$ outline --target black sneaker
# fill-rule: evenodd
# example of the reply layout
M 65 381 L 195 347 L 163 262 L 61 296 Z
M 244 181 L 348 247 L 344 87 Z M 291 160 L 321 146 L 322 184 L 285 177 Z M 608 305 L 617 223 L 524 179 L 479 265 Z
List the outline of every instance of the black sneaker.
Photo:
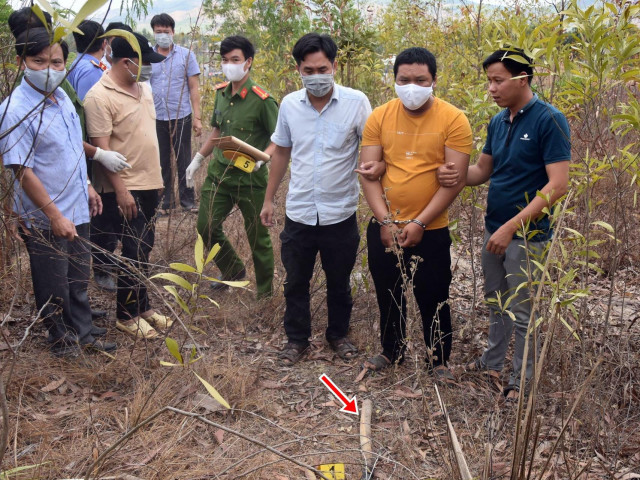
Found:
M 214 292 L 220 292 L 225 290 L 229 288 L 229 286 L 223 283 L 216 282 L 212 282 L 210 289 Z M 246 276 L 246 270 L 243 268 L 239 273 L 235 275 L 230 278 L 224 278 L 221 280 L 230 281 L 238 281 L 243 280 Z
M 106 310 L 98 309 L 91 309 L 91 315 L 92 319 L 95 319 L 104 318 L 108 316 L 108 312 Z
M 88 351 L 107 352 L 111 352 L 117 350 L 117 344 L 112 342 L 107 342 L 100 340 L 94 339 L 93 341 L 86 343 L 81 344 L 82 348 Z
M 62 341 L 60 341 L 53 344 L 50 348 L 52 355 L 59 358 L 66 358 L 70 359 L 80 357 L 81 351 L 78 345 L 74 343 L 69 343 Z
M 93 325 L 91 331 L 91 335 L 95 337 L 100 337 L 104 336 L 107 332 L 107 328 L 99 327 L 95 325 Z
M 98 286 L 104 290 L 108 291 L 113 292 L 117 291 L 117 286 L 116 281 L 113 275 L 107 273 L 99 272 L 94 272 L 94 281 Z

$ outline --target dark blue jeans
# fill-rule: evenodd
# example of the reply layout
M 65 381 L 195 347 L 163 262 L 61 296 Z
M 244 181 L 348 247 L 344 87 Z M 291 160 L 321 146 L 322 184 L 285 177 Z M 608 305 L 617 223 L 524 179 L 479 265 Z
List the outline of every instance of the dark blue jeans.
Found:
M 119 212 L 115 193 L 100 193 L 103 204 L 103 213 L 95 218 L 116 232 L 122 244 L 121 260 L 115 262 L 118 266 L 116 318 L 120 320 L 129 320 L 151 309 L 145 284 L 149 270 L 148 266 L 149 258 L 155 239 L 155 215 L 158 204 L 158 190 L 153 190 L 130 191 L 136 202 L 138 212 L 137 217 L 127 221 Z
M 95 339 L 91 336 L 92 323 L 91 311 L 88 299 L 87 289 L 90 271 L 90 252 L 87 241 L 89 236 L 89 223 L 75 226 L 79 237 L 73 242 L 54 236 L 52 230 L 44 230 L 32 227 L 23 236 L 29 256 L 34 293 L 37 309 L 42 311 L 43 322 L 49 333 L 49 342 L 56 343 L 62 341 L 89 343 Z
M 348 331 L 352 306 L 352 300 L 350 286 L 350 275 L 355 263 L 360 238 L 355 213 L 350 218 L 337 224 L 322 226 L 318 225 L 312 226 L 297 223 L 286 217 L 284 229 L 281 234 L 281 258 L 286 271 L 284 290 L 286 305 L 284 320 L 285 331 L 290 342 L 308 346 L 311 335 L 310 284 L 318 251 L 326 278 L 327 292 L 328 326 L 326 330 L 326 340 L 335 340 L 345 337 Z
M 406 298 L 400 269 L 398 265 L 401 260 L 406 273 L 413 278 L 413 293 L 422 318 L 424 340 L 427 348 L 432 349 L 433 357 L 427 361 L 433 366 L 446 365 L 450 355 L 452 344 L 452 331 L 450 309 L 448 302 L 450 285 L 452 277 L 450 266 L 450 248 L 451 242 L 448 228 L 426 230 L 420 243 L 414 247 L 404 249 L 400 260 L 393 252 L 387 252 L 380 238 L 380 224 L 372 219 L 367 230 L 368 258 L 369 267 L 375 286 L 380 315 L 381 342 L 384 356 L 394 361 L 404 356 L 406 333 Z M 410 265 L 414 256 L 422 259 L 414 273 L 410 272 Z

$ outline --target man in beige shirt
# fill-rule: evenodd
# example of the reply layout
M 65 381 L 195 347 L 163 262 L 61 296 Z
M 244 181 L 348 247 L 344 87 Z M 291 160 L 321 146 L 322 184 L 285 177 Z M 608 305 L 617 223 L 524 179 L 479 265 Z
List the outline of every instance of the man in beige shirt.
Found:
M 87 130 L 92 143 L 99 148 L 121 152 L 132 167 L 116 173 L 98 167 L 94 177 L 95 188 L 102 197 L 103 213 L 93 219 L 95 229 L 118 232 L 122 245 L 122 256 L 128 261 L 119 263 L 117 302 L 117 327 L 135 337 L 152 338 L 158 334 L 150 324 L 157 328 L 168 328 L 173 321 L 151 309 L 146 286 L 139 279 L 139 275 L 147 276 L 149 257 L 154 243 L 155 225 L 155 215 L 159 199 L 159 190 L 163 188 L 159 155 L 159 149 L 155 126 L 155 106 L 149 86 L 143 83 L 149 79 L 152 63 L 163 61 L 165 57 L 155 52 L 144 36 L 134 33 L 140 47 L 141 60 L 126 39 L 118 37 L 112 41 L 112 66 L 89 91 L 84 100 Z

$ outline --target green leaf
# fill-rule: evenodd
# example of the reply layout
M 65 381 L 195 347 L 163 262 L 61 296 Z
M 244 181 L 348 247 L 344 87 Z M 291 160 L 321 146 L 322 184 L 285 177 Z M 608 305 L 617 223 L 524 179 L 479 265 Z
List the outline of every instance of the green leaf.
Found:
M 178 293 L 176 288 L 170 285 L 166 285 L 162 287 L 173 295 L 176 301 L 185 312 L 189 315 L 191 315 L 191 311 L 186 303 Z
M 184 364 L 184 363 L 177 341 L 170 337 L 165 338 L 165 342 L 172 356 L 182 365 Z
M 201 382 L 205 387 L 210 395 L 219 403 L 228 409 L 230 409 L 230 405 L 227 402 L 217 391 L 214 387 L 196 373 L 194 371 L 194 374 Z
M 34 14 L 35 14 L 45 27 L 48 32 L 49 30 L 49 25 L 45 17 L 41 8 L 35 3 L 31 8 Z M 44 0 L 38 0 L 44 6 L 48 13 L 52 15 L 54 13 L 53 9 L 49 3 Z
M 209 264 L 217 254 L 221 248 L 221 246 L 217 243 L 210 249 L 209 253 L 205 262 L 205 265 Z
M 194 252 L 194 256 L 195 260 L 196 268 L 199 273 L 202 273 L 204 265 L 204 243 L 201 235 L 198 233 L 195 245 Z
M 87 0 L 84 4 L 80 9 L 71 24 L 72 29 L 76 27 L 83 21 L 93 13 L 98 10 L 104 5 L 106 4 L 108 0 Z
M 52 43 L 56 43 L 60 41 L 66 34 L 66 30 L 63 26 L 59 26 L 55 28 L 54 33 L 53 39 Z
M 220 307 L 219 303 L 218 303 L 209 297 L 210 296 L 204 295 L 199 295 L 199 298 L 208 300 L 210 302 L 214 304 L 215 306 L 219 308 Z
M 601 226 L 603 228 L 613 234 L 614 233 L 614 229 L 610 224 L 603 221 L 598 220 L 591 223 L 593 225 Z
M 197 271 L 193 266 L 183 263 L 170 263 L 169 265 L 172 269 L 177 271 L 193 273 L 197 272 Z
M 158 362 L 163 366 L 172 367 L 177 367 L 184 366 L 181 364 L 177 364 L 169 362 L 163 361 Z
M 204 276 L 204 278 L 210 281 L 218 283 L 222 283 L 229 286 L 237 288 L 244 287 L 246 287 L 251 282 L 247 281 L 228 281 L 217 279 L 213 277 Z
M 114 36 L 124 38 L 130 44 L 133 49 L 137 54 L 139 64 L 142 64 L 141 52 L 139 44 L 136 37 L 132 33 L 125 30 L 117 29 L 109 30 L 108 35 L 106 34 L 101 35 L 99 38 L 102 38 L 107 36 L 112 37 Z M 139 80 L 139 76 L 141 69 L 139 69 L 137 79 L 135 80 Z
M 193 285 L 185 279 L 176 274 L 170 273 L 159 273 L 149 278 L 154 279 L 158 278 L 166 280 L 172 282 L 190 292 L 194 291 L 193 290 Z

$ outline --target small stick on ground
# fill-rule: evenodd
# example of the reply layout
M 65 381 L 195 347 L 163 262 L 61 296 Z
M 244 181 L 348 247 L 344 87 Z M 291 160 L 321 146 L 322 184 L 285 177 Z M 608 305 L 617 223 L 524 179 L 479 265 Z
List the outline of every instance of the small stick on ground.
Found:
M 445 406 L 441 398 L 439 391 L 438 386 L 434 385 L 438 401 L 445 417 L 451 442 L 454 452 L 459 473 L 462 480 L 472 480 L 472 476 L 469 470 L 461 447 Z
M 363 453 L 364 461 L 364 480 L 370 479 L 373 472 L 375 462 L 373 457 L 371 435 L 372 402 L 369 398 L 363 401 L 360 419 L 360 439 L 361 449 Z

